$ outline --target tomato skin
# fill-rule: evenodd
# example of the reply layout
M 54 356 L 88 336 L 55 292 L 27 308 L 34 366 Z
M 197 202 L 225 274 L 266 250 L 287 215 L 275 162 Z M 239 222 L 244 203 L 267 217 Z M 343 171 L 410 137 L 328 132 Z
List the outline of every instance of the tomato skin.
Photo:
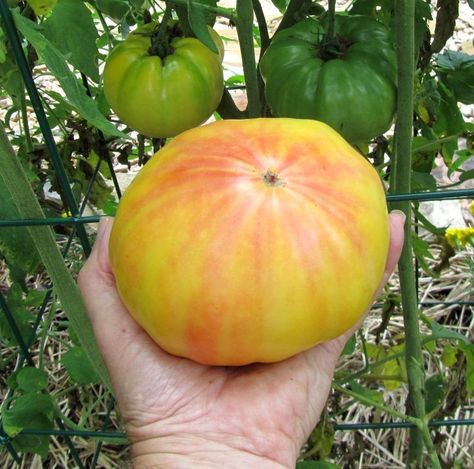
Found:
M 52 11 L 57 2 L 57 0 L 27 0 L 27 2 L 32 9 L 36 15 L 41 16 L 45 15 Z
M 216 109 L 222 96 L 224 86 L 221 60 L 223 56 L 214 53 L 197 39 L 188 37 L 173 38 L 170 43 L 173 53 L 163 58 L 148 53 L 151 43 L 150 37 L 142 33 L 150 32 L 152 25 L 148 25 L 130 34 L 127 39 L 115 47 L 106 61 L 103 77 L 105 95 L 111 107 L 121 120 L 131 128 L 149 137 L 172 137 L 207 120 Z M 223 46 L 219 36 L 212 29 L 211 34 L 221 52 Z
M 392 123 L 396 104 L 396 59 L 389 31 L 383 24 L 372 18 L 361 16 L 336 16 L 335 30 L 337 39 L 342 46 L 341 55 L 337 58 L 325 56 L 322 51 L 326 25 L 314 18 L 307 18 L 276 34 L 261 60 L 260 69 L 264 81 L 267 101 L 275 116 L 316 119 L 327 123 L 349 141 L 355 143 L 362 143 L 387 131 Z
M 311 120 L 263 118 L 243 120 L 223 120 L 184 132 L 162 148 L 138 174 L 121 199 L 110 239 L 110 260 L 121 298 L 133 317 L 165 351 L 209 365 L 243 365 L 255 362 L 273 362 L 285 359 L 324 341 L 338 336 L 359 321 L 370 304 L 383 275 L 389 244 L 389 225 L 384 189 L 375 169 L 334 131 L 325 124 Z

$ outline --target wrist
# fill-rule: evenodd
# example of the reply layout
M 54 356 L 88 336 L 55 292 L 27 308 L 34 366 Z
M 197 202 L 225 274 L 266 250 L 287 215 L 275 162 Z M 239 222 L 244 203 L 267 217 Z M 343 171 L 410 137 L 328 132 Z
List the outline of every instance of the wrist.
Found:
M 132 466 L 136 469 L 189 469 L 190 467 L 198 469 L 209 469 L 225 467 L 229 469 L 239 469 L 243 468 L 254 469 L 286 469 L 295 467 L 295 458 L 281 454 L 276 458 L 265 456 L 246 449 L 236 448 L 231 445 L 217 442 L 193 435 L 181 435 L 177 437 L 171 435 L 137 441 L 132 444 Z

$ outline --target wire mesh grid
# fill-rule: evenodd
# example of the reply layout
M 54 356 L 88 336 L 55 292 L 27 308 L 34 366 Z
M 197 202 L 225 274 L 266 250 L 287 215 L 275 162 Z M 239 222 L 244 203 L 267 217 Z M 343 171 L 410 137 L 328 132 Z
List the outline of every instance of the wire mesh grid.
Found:
M 8 36 L 14 50 L 31 103 L 35 111 L 59 184 L 61 195 L 70 217 L 51 217 L 36 219 L 24 219 L 0 220 L 0 229 L 8 229 L 13 227 L 56 226 L 62 225 L 71 227 L 69 234 L 62 239 L 62 255 L 66 260 L 72 246 L 78 243 L 86 256 L 90 253 L 91 245 L 85 225 L 98 223 L 100 215 L 84 216 L 93 186 L 102 166 L 107 165 L 110 171 L 117 196 L 120 198 L 121 192 L 115 173 L 112 159 L 99 160 L 89 181 L 83 199 L 79 201 L 74 196 L 66 169 L 60 157 L 38 93 L 6 2 L 0 2 L 0 10 Z M 55 437 L 68 448 L 71 459 L 78 468 L 96 468 L 104 442 L 126 445 L 126 433 L 119 428 L 111 429 L 111 416 L 115 409 L 115 402 L 113 396 L 107 395 L 106 411 L 102 417 L 102 424 L 97 428 L 88 430 L 73 428 L 67 420 L 60 417 L 54 418 L 55 428 L 38 428 L 33 426 L 22 429 L 21 435 Z M 38 338 L 37 334 L 54 306 L 53 290 L 51 284 L 45 292 L 41 305 L 36 311 L 30 335 L 25 339 L 7 302 L 3 293 L 0 294 L 0 307 L 16 340 L 18 352 L 14 368 L 18 370 L 25 366 L 37 367 L 31 348 Z M 474 189 L 465 189 L 401 194 L 388 194 L 387 202 L 404 201 L 421 202 L 425 201 L 474 198 Z M 392 422 L 342 424 L 334 423 L 335 431 L 407 428 L 414 426 L 406 421 Z M 23 457 L 15 448 L 13 443 L 14 439 L 5 433 L 0 415 L 0 444 L 10 455 L 13 461 L 20 465 Z M 93 451 L 88 454 L 87 462 L 81 459 L 81 455 L 74 441 L 75 437 L 89 438 L 97 442 Z M 474 425 L 474 419 L 445 419 L 428 423 L 431 428 Z M 419 301 L 420 308 L 436 305 L 462 304 L 473 307 L 474 301 L 450 302 L 448 301 Z M 5 408 L 14 398 L 15 390 L 10 388 L 3 398 Z M 87 78 L 82 76 L 83 83 L 87 88 Z

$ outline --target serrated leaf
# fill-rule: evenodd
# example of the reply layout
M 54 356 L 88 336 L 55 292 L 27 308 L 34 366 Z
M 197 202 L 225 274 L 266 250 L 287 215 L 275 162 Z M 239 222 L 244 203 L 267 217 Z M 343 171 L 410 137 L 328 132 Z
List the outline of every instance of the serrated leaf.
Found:
M 129 139 L 128 135 L 121 132 L 100 113 L 97 103 L 87 95 L 85 89 L 76 77 L 69 69 L 66 63 L 66 59 L 62 53 L 41 33 L 40 27 L 15 11 L 13 11 L 16 25 L 18 29 L 33 46 L 49 70 L 58 80 L 70 103 L 78 113 L 92 125 L 109 135 Z
M 448 344 L 444 346 L 441 357 L 441 360 L 444 365 L 449 368 L 453 367 L 457 362 L 457 357 L 459 350 L 459 348 L 449 344 Z
M 6 434 L 12 437 L 18 434 L 25 428 L 38 428 L 45 429 L 53 428 L 53 418 L 55 414 L 55 408 L 52 398 L 49 394 L 35 393 L 28 393 L 17 398 L 11 407 L 3 411 L 3 428 Z
M 68 372 L 72 380 L 81 385 L 100 382 L 100 378 L 99 378 L 83 350 L 81 346 L 75 346 L 66 353 L 61 360 L 63 365 Z
M 92 79 L 95 83 L 99 83 L 99 74 L 97 61 L 98 53 L 96 45 L 96 40 L 99 36 L 93 20 L 91 12 L 84 3 L 76 0 L 61 0 L 48 18 L 43 22 L 42 26 L 44 31 L 45 37 L 65 55 L 70 63 L 79 70 Z M 67 34 L 65 34 L 65 28 L 67 28 Z
M 187 0 L 188 15 L 188 19 L 190 27 L 197 38 L 213 52 L 219 54 L 217 47 L 212 38 L 209 32 L 208 25 L 204 14 L 202 9 L 198 8 L 194 5 L 193 0 Z
M 33 392 L 40 391 L 46 388 L 48 384 L 48 376 L 46 372 L 35 367 L 24 367 L 17 373 L 16 380 L 19 388 L 27 392 Z

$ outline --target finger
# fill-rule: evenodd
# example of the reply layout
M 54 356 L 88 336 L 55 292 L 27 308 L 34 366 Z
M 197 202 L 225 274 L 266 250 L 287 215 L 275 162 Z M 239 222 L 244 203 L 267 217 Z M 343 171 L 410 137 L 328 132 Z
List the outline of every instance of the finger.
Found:
M 374 299 L 379 296 L 385 285 L 394 271 L 400 257 L 404 241 L 404 232 L 405 214 L 398 210 L 394 210 L 389 214 L 390 236 L 390 243 L 382 281 L 374 297 Z
M 394 270 L 400 257 L 404 241 L 404 227 L 406 216 L 402 211 L 395 210 L 390 213 L 389 219 L 391 235 L 390 245 L 385 272 L 390 275 Z

